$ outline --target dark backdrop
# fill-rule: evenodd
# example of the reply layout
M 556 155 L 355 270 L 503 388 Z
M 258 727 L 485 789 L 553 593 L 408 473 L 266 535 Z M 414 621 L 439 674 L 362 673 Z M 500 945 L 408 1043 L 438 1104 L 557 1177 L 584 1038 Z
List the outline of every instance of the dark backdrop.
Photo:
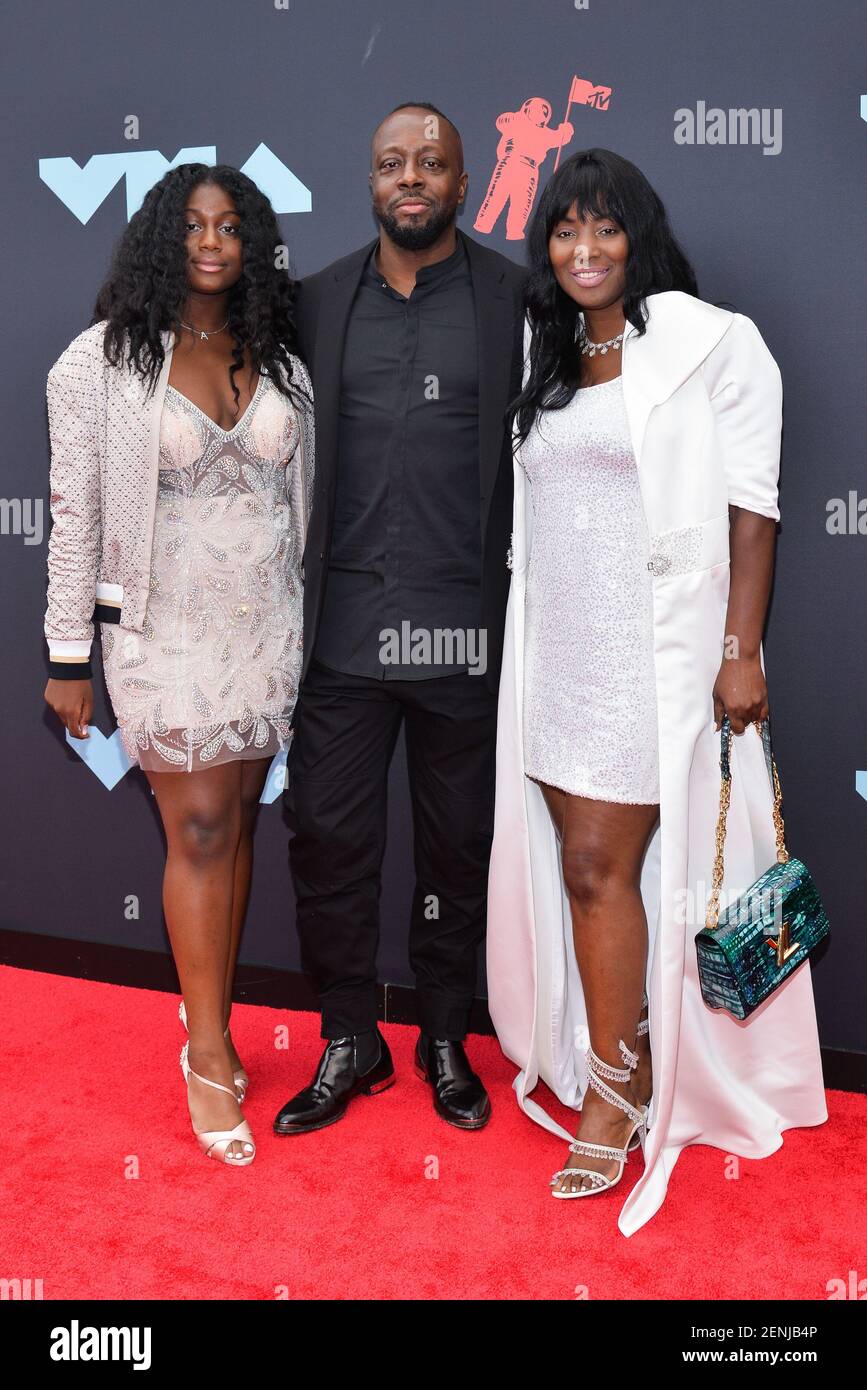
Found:
M 370 131 L 395 103 L 430 100 L 450 114 L 463 133 L 470 184 L 463 229 L 521 261 L 524 242 L 506 239 L 502 215 L 488 234 L 472 228 L 495 162 L 498 116 L 537 96 L 551 103 L 553 127 L 562 121 L 573 77 L 589 84 L 592 104 L 571 107 L 575 133 L 566 151 L 602 144 L 637 162 L 657 188 L 698 274 L 702 298 L 727 301 L 754 319 L 781 367 L 785 390 L 782 516 L 777 576 L 766 649 L 790 846 L 808 861 L 828 907 L 834 939 L 814 972 L 823 1045 L 864 1050 L 865 854 L 867 759 L 864 748 L 865 623 L 867 488 L 863 458 L 864 170 L 867 127 L 859 112 L 864 35 L 861 5 L 800 0 L 589 0 L 534 0 L 531 5 L 440 0 L 433 6 L 377 1 L 90 0 L 84 4 L 16 6 L 5 15 L 4 223 L 2 535 L 4 653 L 2 925 L 31 932 L 166 951 L 159 890 L 164 843 L 146 782 L 136 769 L 109 791 L 63 740 L 42 701 L 46 670 L 42 630 L 49 491 L 44 385 L 48 367 L 89 318 L 95 291 L 137 189 L 159 178 L 162 168 L 132 155 L 207 147 L 216 159 L 242 166 L 262 144 L 278 162 L 259 179 L 275 197 L 295 270 L 303 276 L 367 240 L 373 232 L 366 182 Z M 289 969 L 299 965 L 280 801 L 261 811 L 254 890 L 241 959 Z M 390 781 L 390 833 L 382 907 L 381 979 L 409 983 L 405 938 L 411 871 L 409 807 L 401 744 Z M 728 129 L 726 143 L 677 139 L 685 108 L 702 128 L 708 109 L 752 108 L 765 113 L 765 136 Z M 114 728 L 100 673 L 94 722 L 107 734 Z M 100 202 L 99 178 L 127 169 Z M 847 521 L 833 530 L 834 498 L 846 501 Z M 553 170 L 553 152 L 540 167 L 543 182 Z

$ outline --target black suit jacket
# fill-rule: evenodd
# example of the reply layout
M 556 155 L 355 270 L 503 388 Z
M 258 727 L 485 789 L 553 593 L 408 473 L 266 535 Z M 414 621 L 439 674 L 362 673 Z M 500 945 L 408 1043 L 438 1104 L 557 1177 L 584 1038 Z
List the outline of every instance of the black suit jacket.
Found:
M 458 230 L 468 256 L 475 303 L 479 366 L 479 487 L 482 554 L 482 626 L 487 629 L 487 684 L 494 693 L 498 687 L 510 573 L 506 561 L 512 525 L 513 473 L 511 443 L 502 423 L 507 404 L 520 392 L 523 348 L 522 290 L 528 272 L 501 254 L 479 244 Z M 314 391 L 316 445 L 314 495 L 303 560 L 304 594 L 304 655 L 301 680 L 309 669 L 324 600 L 332 536 L 337 466 L 341 369 L 348 318 L 367 257 L 379 240 L 374 240 L 298 284 L 297 321 L 300 352 L 310 372 Z

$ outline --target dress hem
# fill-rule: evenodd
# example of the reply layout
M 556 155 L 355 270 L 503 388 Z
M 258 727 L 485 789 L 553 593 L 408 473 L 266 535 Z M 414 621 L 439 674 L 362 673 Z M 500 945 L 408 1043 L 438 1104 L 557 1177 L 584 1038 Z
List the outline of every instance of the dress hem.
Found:
M 585 789 L 575 789 L 565 787 L 547 777 L 543 777 L 524 769 L 524 775 L 534 781 L 544 783 L 566 794 L 602 802 L 609 802 L 613 804 L 634 805 L 661 805 L 659 796 L 650 800 L 631 797 L 626 797 L 609 793 L 603 794 Z

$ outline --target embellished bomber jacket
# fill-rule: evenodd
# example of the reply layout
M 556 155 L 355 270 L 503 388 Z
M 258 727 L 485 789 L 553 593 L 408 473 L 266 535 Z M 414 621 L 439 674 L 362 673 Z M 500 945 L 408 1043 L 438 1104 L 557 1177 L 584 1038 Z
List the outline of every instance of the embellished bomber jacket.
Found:
M 103 352 L 104 321 L 90 326 L 74 339 L 50 370 L 46 387 L 51 447 L 50 492 L 52 527 L 48 544 L 48 582 L 44 631 L 49 647 L 49 676 L 66 680 L 92 677 L 90 656 L 95 621 L 121 623 L 135 632 L 143 629 L 150 583 L 152 545 L 158 485 L 160 420 L 173 350 L 172 334 L 164 333 L 165 360 L 152 395 L 138 373 L 110 365 Z M 293 382 L 300 388 L 298 466 L 291 469 L 287 482 L 298 565 L 303 580 L 302 558 L 313 495 L 315 437 L 310 376 L 300 358 L 292 356 Z

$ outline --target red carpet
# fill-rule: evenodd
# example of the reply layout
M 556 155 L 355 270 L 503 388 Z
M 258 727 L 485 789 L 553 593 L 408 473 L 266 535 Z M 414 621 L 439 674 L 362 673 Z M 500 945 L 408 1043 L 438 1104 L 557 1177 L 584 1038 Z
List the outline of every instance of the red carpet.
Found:
M 678 1160 L 662 1210 L 629 1240 L 616 1229 L 616 1217 L 643 1161 L 633 1154 L 618 1189 L 602 1197 L 564 1203 L 551 1198 L 547 1179 L 566 1160 L 566 1147 L 519 1113 L 511 1087 L 514 1070 L 491 1038 L 471 1037 L 467 1050 L 492 1093 L 493 1119 L 480 1133 L 459 1132 L 434 1115 L 429 1090 L 412 1072 L 413 1028 L 385 1026 L 398 1074 L 397 1085 L 376 1098 L 359 1097 L 341 1122 L 317 1134 L 277 1140 L 269 1127 L 282 1102 L 309 1080 L 321 1049 L 316 1016 L 236 1005 L 232 1033 L 252 1080 L 246 1113 L 259 1145 L 253 1166 L 235 1171 L 201 1156 L 190 1129 L 178 1056 L 184 1037 L 173 996 L 6 968 L 0 969 L 4 1043 L 5 1109 L 0 1278 L 43 1279 L 44 1298 L 271 1299 L 284 1288 L 291 1299 L 574 1299 L 583 1286 L 593 1300 L 681 1298 L 825 1299 L 827 1282 L 863 1266 L 864 1167 L 851 1157 L 864 1151 L 867 1098 L 829 1092 L 829 1122 L 820 1128 L 786 1132 L 782 1149 L 764 1161 L 741 1161 L 741 1179 L 725 1180 L 725 1154 L 708 1147 L 690 1147 Z M 290 1049 L 275 1051 L 274 1028 L 288 1022 Z M 138 1158 L 139 1177 L 125 1177 L 125 1168 Z M 432 1158 L 438 1161 L 439 1177 L 425 1178 Z

